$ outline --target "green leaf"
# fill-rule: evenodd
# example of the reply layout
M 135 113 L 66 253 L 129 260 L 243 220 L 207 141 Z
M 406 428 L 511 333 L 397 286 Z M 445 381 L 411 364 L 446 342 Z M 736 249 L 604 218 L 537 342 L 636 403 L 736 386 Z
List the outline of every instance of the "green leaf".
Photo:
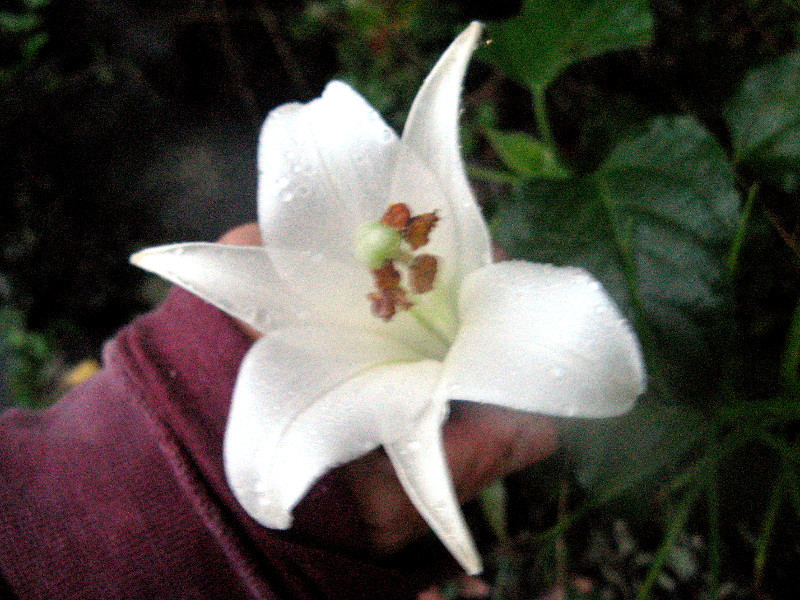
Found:
M 570 65 L 590 57 L 616 50 L 649 44 L 652 38 L 653 22 L 647 0 L 578 0 L 567 2 L 560 0 L 526 0 L 518 17 L 490 25 L 488 37 L 491 41 L 483 56 L 496 64 L 508 75 L 530 89 L 543 89 Z
M 37 10 L 43 8 L 49 4 L 50 0 L 24 0 L 25 5 L 31 10 Z
M 8 12 L 0 12 L 0 31 L 4 31 L 11 34 L 16 34 L 25 33 L 33 29 L 39 25 L 40 21 L 38 16 L 31 14 L 16 14 Z
M 530 178 L 563 179 L 569 177 L 569 171 L 560 164 L 554 150 L 548 145 L 527 134 L 519 132 L 507 132 L 496 130 L 487 130 L 486 136 L 495 151 L 508 168 L 521 176 Z
M 583 177 L 528 182 L 514 188 L 516 198 L 498 206 L 492 224 L 496 241 L 512 255 L 534 261 L 583 266 L 600 279 L 622 307 L 634 320 L 648 360 L 651 388 L 665 396 L 686 397 L 701 392 L 715 370 L 714 348 L 726 315 L 728 286 L 726 259 L 737 222 L 740 201 L 731 167 L 716 140 L 692 118 L 663 116 L 652 121 L 644 132 L 618 145 L 594 173 Z M 667 380 L 671 388 L 664 394 Z
M 498 479 L 487 487 L 480 493 L 479 498 L 483 511 L 485 517 L 490 527 L 498 540 L 506 540 L 508 536 L 507 523 L 508 525 L 508 499 L 504 479 Z
M 583 487 L 591 489 L 600 494 L 612 488 L 620 492 L 632 488 L 642 492 L 644 486 L 658 482 L 661 474 L 677 466 L 681 459 L 698 446 L 706 435 L 706 421 L 698 412 L 682 407 L 661 406 L 640 406 L 623 417 L 603 420 L 563 420 L 561 426 L 561 438 L 575 460 L 578 480 Z
M 724 117 L 729 127 L 736 162 L 746 164 L 757 174 L 791 192 L 797 190 L 800 185 L 800 52 L 794 52 L 761 67 L 749 71 L 726 107 Z
M 41 50 L 48 41 L 48 35 L 44 32 L 38 32 L 28 37 L 22 45 L 21 48 L 22 59 L 24 64 L 28 64 L 34 60 L 39 54 Z

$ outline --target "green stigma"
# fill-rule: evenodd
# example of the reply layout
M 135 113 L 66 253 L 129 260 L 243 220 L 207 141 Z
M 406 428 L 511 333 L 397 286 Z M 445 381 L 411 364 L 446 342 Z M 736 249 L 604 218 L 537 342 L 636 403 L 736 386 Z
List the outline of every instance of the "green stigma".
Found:
M 362 225 L 358 230 L 355 237 L 356 252 L 361 261 L 372 270 L 380 269 L 386 262 L 395 259 L 400 253 L 400 246 L 403 238 L 399 232 L 382 222 L 373 222 Z

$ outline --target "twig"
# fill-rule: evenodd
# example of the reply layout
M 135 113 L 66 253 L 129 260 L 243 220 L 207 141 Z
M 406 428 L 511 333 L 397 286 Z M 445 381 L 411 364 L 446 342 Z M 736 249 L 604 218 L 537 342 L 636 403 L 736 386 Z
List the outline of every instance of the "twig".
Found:
M 295 57 L 290 46 L 283 36 L 276 16 L 272 10 L 260 1 L 254 0 L 254 8 L 258 19 L 267 32 L 284 69 L 292 81 L 299 96 L 308 97 L 312 94 L 311 87 L 303 75 L 303 71 Z
M 220 43 L 224 58 L 233 84 L 236 89 L 243 107 L 255 125 L 259 125 L 261 118 L 259 107 L 255 94 L 245 81 L 243 65 L 233 43 L 226 6 L 224 0 L 213 0 L 213 12 L 218 21 Z

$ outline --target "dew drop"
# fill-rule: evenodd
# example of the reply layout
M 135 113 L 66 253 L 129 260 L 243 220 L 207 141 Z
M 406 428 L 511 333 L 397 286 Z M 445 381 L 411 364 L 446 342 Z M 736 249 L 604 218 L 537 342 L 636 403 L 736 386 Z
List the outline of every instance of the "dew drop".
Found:
M 297 194 L 301 200 L 307 199 L 311 193 L 311 189 L 309 185 L 304 183 L 299 186 L 297 190 Z
M 557 367 L 552 367 L 550 370 L 550 375 L 555 379 L 560 379 L 564 376 L 565 372 L 563 368 L 556 366 Z
M 264 310 L 255 310 L 253 316 L 253 322 L 257 323 L 263 326 L 269 326 L 273 320 L 271 314 Z

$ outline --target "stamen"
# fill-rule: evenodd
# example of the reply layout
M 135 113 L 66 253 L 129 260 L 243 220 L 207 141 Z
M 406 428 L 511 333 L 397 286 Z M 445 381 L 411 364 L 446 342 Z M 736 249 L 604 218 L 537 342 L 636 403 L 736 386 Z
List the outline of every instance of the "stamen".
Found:
M 356 234 L 356 251 L 370 269 L 377 289 L 366 296 L 371 300 L 373 314 L 388 322 L 400 310 L 409 310 L 415 305 L 408 298 L 408 293 L 401 283 L 401 274 L 394 264 L 403 266 L 408 270 L 409 284 L 414 293 L 422 294 L 432 290 L 438 267 L 438 259 L 429 253 L 415 256 L 412 252 L 427 244 L 431 232 L 439 219 L 435 211 L 412 217 L 410 208 L 405 203 L 396 203 L 389 206 L 380 221 L 364 224 Z
M 414 251 L 427 244 L 429 240 L 429 234 L 440 218 L 434 212 L 427 213 L 411 218 L 403 232 L 403 237 Z
M 428 254 L 422 254 L 414 258 L 410 267 L 411 283 L 411 287 L 415 293 L 420 294 L 427 292 L 433 289 L 433 283 L 437 273 L 438 261 L 435 256 Z
M 398 232 L 401 233 L 405 230 L 411 218 L 410 208 L 405 203 L 396 203 L 391 205 L 390 205 L 382 217 L 381 222 Z
M 376 286 L 378 291 L 370 293 L 368 297 L 372 302 L 372 312 L 377 316 L 388 322 L 396 314 L 397 308 L 409 310 L 413 305 L 407 298 L 407 293 L 400 284 L 401 275 L 391 262 L 387 262 L 384 266 L 379 269 L 372 270 Z

